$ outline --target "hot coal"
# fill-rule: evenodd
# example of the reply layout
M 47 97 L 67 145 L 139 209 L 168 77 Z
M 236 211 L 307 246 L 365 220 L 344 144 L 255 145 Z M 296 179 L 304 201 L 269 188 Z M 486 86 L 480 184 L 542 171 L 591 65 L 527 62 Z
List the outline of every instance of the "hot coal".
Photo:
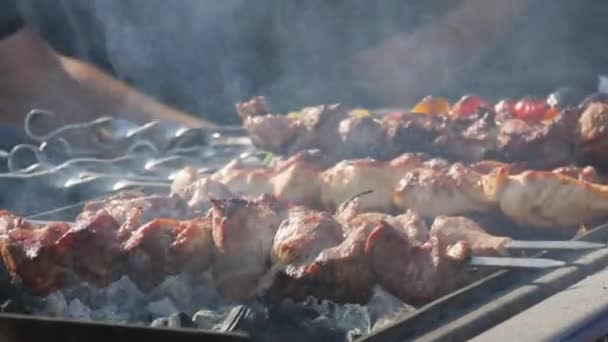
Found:
M 209 279 L 194 278 L 181 275 L 168 278 L 150 293 L 142 293 L 128 277 L 124 277 L 104 288 L 95 288 L 83 283 L 54 292 L 45 298 L 32 303 L 29 308 L 34 314 L 46 316 L 113 323 L 127 323 L 169 328 L 196 328 L 221 332 L 243 332 L 249 334 L 254 341 L 287 340 L 294 342 L 315 340 L 330 341 L 348 341 L 370 333 L 387 322 L 395 319 L 398 313 L 407 311 L 412 308 L 377 288 L 368 305 L 348 304 L 339 304 L 329 301 L 321 301 L 311 298 L 299 303 L 287 300 L 270 304 L 259 300 L 239 304 L 226 302 L 208 283 Z
M 155 320 L 149 325 L 152 327 L 158 327 L 179 328 L 193 328 L 197 326 L 190 317 L 190 316 L 182 312 L 178 312 L 173 314 L 168 317 L 162 317 Z

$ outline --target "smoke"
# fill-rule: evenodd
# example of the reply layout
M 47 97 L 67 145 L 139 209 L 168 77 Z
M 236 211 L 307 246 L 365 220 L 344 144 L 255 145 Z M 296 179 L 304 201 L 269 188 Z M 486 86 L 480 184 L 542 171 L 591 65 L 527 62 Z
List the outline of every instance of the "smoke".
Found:
M 355 88 L 349 78 L 347 62 L 355 53 L 373 46 L 396 32 L 409 32 L 448 12 L 461 2 L 435 0 L 421 1 L 369 1 L 361 0 L 322 2 L 221 0 L 187 0 L 173 1 L 151 0 L 115 0 L 93 1 L 63 0 L 59 3 L 28 0 L 18 2 L 34 23 L 39 23 L 42 31 L 58 48 L 102 66 L 120 78 L 172 105 L 221 122 L 236 122 L 233 103 L 255 95 L 265 95 L 270 97 L 276 110 L 285 111 L 307 105 L 325 102 L 353 102 L 358 105 L 379 104 L 367 98 Z M 528 15 L 518 19 L 515 32 L 492 53 L 461 77 L 448 77 L 450 83 L 440 84 L 433 93 L 457 97 L 470 91 L 491 97 L 542 93 L 558 87 L 578 82 L 590 73 L 584 62 L 584 53 L 573 48 L 576 24 L 573 19 L 582 16 L 576 2 L 560 1 L 535 1 Z M 406 70 L 396 70 L 404 78 L 408 77 Z

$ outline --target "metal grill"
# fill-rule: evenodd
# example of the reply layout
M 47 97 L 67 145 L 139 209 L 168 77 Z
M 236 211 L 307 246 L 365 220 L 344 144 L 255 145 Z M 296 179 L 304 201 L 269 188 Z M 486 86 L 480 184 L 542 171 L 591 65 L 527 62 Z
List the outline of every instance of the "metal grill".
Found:
M 1 156 L 7 172 L 0 174 L 0 186 L 5 190 L 0 197 L 0 206 L 33 219 L 72 219 L 80 210 L 83 202 L 119 191 L 135 188 L 154 193 L 168 193 L 174 172 L 185 166 L 193 166 L 203 172 L 217 169 L 233 158 L 251 158 L 261 161 L 263 154 L 254 150 L 240 127 L 226 127 L 219 129 L 190 129 L 177 125 L 155 122 L 140 126 L 119 119 L 102 118 L 89 123 L 67 126 L 50 133 L 36 133 L 36 118 L 49 113 L 34 110 L 26 120 L 26 132 L 34 143 L 15 147 Z M 394 341 L 420 338 L 426 340 L 462 340 L 471 338 L 497 324 L 565 288 L 608 264 L 608 250 L 597 250 L 590 252 L 557 252 L 540 254 L 570 262 L 570 266 L 553 271 L 505 270 L 482 274 L 470 285 L 436 300 L 423 307 L 394 317 L 388 325 L 367 335 L 349 337 L 363 341 Z M 254 332 L 263 326 L 251 322 L 249 306 L 235 306 L 223 323 L 221 332 L 180 329 L 156 329 L 124 325 L 105 325 L 96 323 L 46 319 L 4 314 L 0 317 L 0 330 L 6 336 L 34 332 L 63 339 L 90 336 L 93 330 L 99 331 L 99 338 L 125 339 L 140 336 L 166 337 L 176 341 L 188 341 L 205 337 L 225 341 L 244 340 L 246 336 L 232 333 L 239 331 Z M 587 241 L 608 242 L 608 225 L 597 228 L 579 238 Z M 283 308 L 265 318 L 279 322 L 282 315 L 291 315 L 290 310 Z

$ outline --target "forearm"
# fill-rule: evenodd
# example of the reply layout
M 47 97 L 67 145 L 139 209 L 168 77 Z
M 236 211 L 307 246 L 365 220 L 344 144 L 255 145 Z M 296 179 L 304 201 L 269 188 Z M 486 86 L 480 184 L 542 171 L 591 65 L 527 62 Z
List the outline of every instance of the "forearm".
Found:
M 165 105 L 113 78 L 91 65 L 77 60 L 59 55 L 33 32 L 25 28 L 0 41 L 0 112 L 3 121 L 17 124 L 21 124 L 26 113 L 35 108 L 44 109 L 56 112 L 56 118 L 48 123 L 50 129 L 56 126 L 68 123 L 89 121 L 103 115 L 118 115 L 138 123 L 143 123 L 152 120 L 173 120 L 190 126 L 207 125 L 211 124 Z
M 465 0 L 459 7 L 442 17 L 422 27 L 412 34 L 401 33 L 386 40 L 377 46 L 355 57 L 352 63 L 353 74 L 357 84 L 389 105 L 402 105 L 406 102 L 410 102 L 446 84 L 462 69 L 474 62 L 511 32 L 515 23 L 515 19 L 526 11 L 529 0 Z
M 169 120 L 179 122 L 190 126 L 205 125 L 213 125 L 210 123 L 165 105 L 149 96 L 142 93 L 122 82 L 113 78 L 90 65 L 71 58 L 62 57 L 61 62 L 65 71 L 75 80 L 80 84 L 87 93 L 96 94 L 95 98 L 99 99 L 98 108 L 103 108 L 103 111 L 109 114 L 121 115 L 125 118 L 137 123 L 142 123 L 154 120 Z

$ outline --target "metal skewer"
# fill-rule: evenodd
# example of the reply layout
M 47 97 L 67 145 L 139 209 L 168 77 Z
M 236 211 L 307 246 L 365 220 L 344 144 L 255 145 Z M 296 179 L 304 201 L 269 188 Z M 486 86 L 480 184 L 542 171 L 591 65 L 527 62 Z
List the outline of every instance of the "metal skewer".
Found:
M 469 266 L 478 267 L 488 267 L 511 268 L 530 268 L 535 269 L 554 268 L 566 266 L 566 262 L 558 260 L 545 258 L 520 257 L 496 257 L 472 256 L 468 262 Z M 46 225 L 54 221 L 43 220 L 28 219 L 28 222 L 35 225 Z M 65 222 L 73 226 L 74 222 Z
M 577 250 L 598 249 L 607 247 L 606 244 L 583 241 L 568 240 L 562 241 L 532 241 L 516 240 L 512 240 L 504 247 L 510 249 L 529 249 L 552 250 Z
M 484 267 L 516 268 L 553 268 L 567 266 L 566 262 L 558 260 L 543 258 L 531 258 L 501 257 L 490 257 L 472 256 L 469 261 L 469 266 Z

